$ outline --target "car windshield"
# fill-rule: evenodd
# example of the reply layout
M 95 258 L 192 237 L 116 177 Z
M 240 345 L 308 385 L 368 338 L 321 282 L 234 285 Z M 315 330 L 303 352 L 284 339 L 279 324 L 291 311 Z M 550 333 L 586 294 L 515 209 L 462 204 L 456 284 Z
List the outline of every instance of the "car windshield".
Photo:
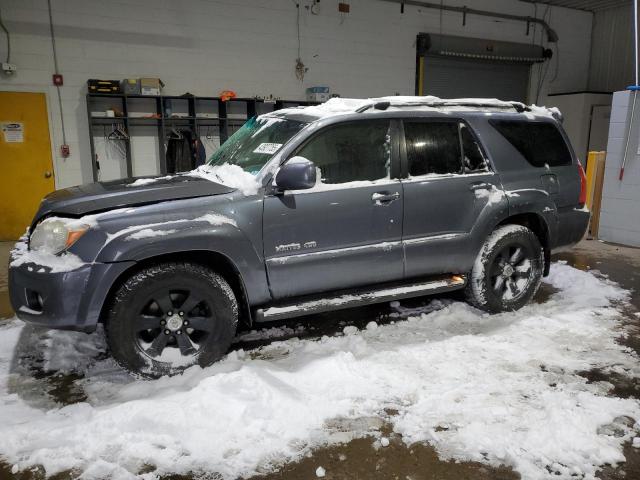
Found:
M 225 142 L 211 157 L 207 164 L 211 166 L 220 166 L 226 164 L 237 165 L 247 172 L 256 175 L 278 150 L 306 125 L 305 123 L 276 117 L 254 117 L 249 120 Z

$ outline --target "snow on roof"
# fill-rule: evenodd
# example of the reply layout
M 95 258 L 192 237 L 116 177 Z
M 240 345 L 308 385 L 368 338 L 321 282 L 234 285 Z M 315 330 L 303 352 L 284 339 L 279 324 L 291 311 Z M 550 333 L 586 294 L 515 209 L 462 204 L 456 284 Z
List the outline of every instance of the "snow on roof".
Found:
M 560 112 L 556 107 L 550 108 L 533 105 L 528 106 L 520 102 L 499 100 L 494 98 L 470 98 L 444 99 L 433 96 L 389 96 L 376 98 L 360 99 L 335 97 L 330 99 L 322 104 L 304 107 L 296 107 L 278 110 L 277 114 L 302 114 L 322 118 L 345 114 L 352 114 L 369 106 L 366 111 L 373 112 L 408 108 L 431 111 L 467 111 L 471 110 L 492 111 L 507 109 L 534 115 L 562 118 Z M 375 109 L 374 105 L 388 103 L 388 107 L 384 109 Z

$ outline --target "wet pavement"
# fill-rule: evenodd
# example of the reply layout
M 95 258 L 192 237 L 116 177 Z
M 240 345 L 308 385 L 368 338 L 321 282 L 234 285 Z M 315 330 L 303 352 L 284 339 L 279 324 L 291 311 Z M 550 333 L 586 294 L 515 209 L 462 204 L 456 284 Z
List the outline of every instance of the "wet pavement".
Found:
M 400 436 L 391 432 L 385 419 L 378 419 L 377 423 L 369 421 L 357 437 L 345 443 L 318 449 L 301 461 L 284 465 L 276 472 L 254 477 L 266 480 L 316 478 L 316 469 L 320 466 L 326 469 L 326 479 L 348 479 L 371 478 L 425 480 L 436 479 L 503 480 L 520 478 L 519 474 L 506 467 L 491 468 L 479 463 L 446 461 L 440 460 L 433 447 L 423 444 L 406 445 Z M 250 354 L 260 355 L 261 347 L 267 346 L 275 339 L 281 340 L 291 337 L 312 339 L 341 332 L 347 324 L 363 329 L 372 319 L 381 324 L 408 317 L 417 312 L 424 313 L 424 308 L 432 299 L 403 300 L 401 307 L 383 304 L 305 317 L 292 324 L 270 324 L 269 328 L 280 327 L 275 338 L 268 338 L 250 331 L 240 334 L 233 348 L 242 348 Z M 626 329 L 628 334 L 619 340 L 640 354 L 640 318 L 636 314 L 640 309 L 640 250 L 593 241 L 584 241 L 571 251 L 554 256 L 554 260 L 564 261 L 582 270 L 591 270 L 612 280 L 631 291 L 630 305 L 625 307 Z M 62 374 L 41 370 L 36 360 L 29 369 L 37 388 L 44 386 L 48 396 L 63 405 L 83 401 L 84 393 L 76 384 L 77 374 Z M 613 386 L 610 394 L 618 397 L 640 399 L 640 384 L 639 380 L 593 370 L 582 373 L 590 382 L 609 381 Z M 598 476 L 604 480 L 640 479 L 640 449 L 627 445 L 624 451 L 627 462 L 616 467 L 605 466 Z M 6 265 L 10 243 L 0 242 L 0 319 L 12 317 L 6 285 Z M 0 461 L 0 479 L 29 479 L 44 478 L 42 471 L 37 470 L 13 475 L 10 466 Z M 555 290 L 544 283 L 534 301 L 544 303 Z M 445 302 L 449 299 L 460 299 L 456 293 L 440 297 Z M 72 471 L 51 478 L 75 478 Z M 186 479 L 190 476 L 165 476 L 166 479 Z M 381 446 L 380 437 L 390 440 L 387 446 Z M 387 411 L 388 419 L 395 415 L 395 411 Z

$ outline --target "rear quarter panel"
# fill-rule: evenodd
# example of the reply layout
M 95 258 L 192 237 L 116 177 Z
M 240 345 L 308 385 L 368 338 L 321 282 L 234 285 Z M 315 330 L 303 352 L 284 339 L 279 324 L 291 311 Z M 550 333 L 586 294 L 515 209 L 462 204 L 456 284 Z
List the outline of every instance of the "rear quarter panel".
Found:
M 534 167 L 489 123 L 489 119 L 514 119 L 515 115 L 494 114 L 474 118 L 473 125 L 488 151 L 495 169 L 500 176 L 509 204 L 509 216 L 527 213 L 534 213 L 542 217 L 546 223 L 549 233 L 550 247 L 556 246 L 559 236 L 559 231 L 562 227 L 559 223 L 560 213 L 567 208 L 572 210 L 577 206 L 580 184 L 577 168 L 577 161 L 563 130 L 560 130 L 570 150 L 573 164 L 561 167 Z M 551 194 L 543 187 L 542 176 L 550 173 L 555 174 L 559 181 L 558 194 Z M 555 120 L 544 117 L 533 117 L 534 120 L 552 122 L 557 125 Z

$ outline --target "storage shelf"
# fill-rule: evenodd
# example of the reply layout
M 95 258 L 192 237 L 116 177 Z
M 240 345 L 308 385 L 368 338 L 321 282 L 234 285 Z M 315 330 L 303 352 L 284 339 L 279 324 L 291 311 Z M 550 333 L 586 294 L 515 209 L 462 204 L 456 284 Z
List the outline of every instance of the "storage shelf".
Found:
M 116 93 L 88 93 L 86 97 L 94 182 L 98 180 L 99 165 L 97 160 L 93 139 L 95 127 L 99 128 L 111 123 L 124 123 L 125 130 L 138 126 L 151 126 L 157 128 L 157 138 L 160 156 L 160 175 L 168 174 L 165 147 L 167 138 L 165 126 L 191 130 L 195 135 L 199 134 L 200 127 L 208 127 L 207 132 L 213 131 L 213 136 L 220 138 L 220 144 L 227 140 L 230 131 L 235 131 L 235 127 L 243 125 L 249 118 L 256 116 L 258 111 L 257 104 L 270 105 L 274 111 L 287 106 L 304 106 L 318 104 L 314 102 L 291 100 L 268 100 L 242 97 L 222 101 L 220 97 L 165 95 L 151 95 Z M 130 116 L 129 111 L 129 100 L 152 100 L 155 105 L 155 113 L 162 118 Z M 118 100 L 121 105 L 117 108 L 125 114 L 119 117 L 108 117 L 92 116 L 92 111 L 97 111 L 96 103 L 104 108 L 104 102 L 100 103 L 100 99 Z M 163 116 L 166 111 L 165 100 L 178 101 L 186 101 L 188 116 L 182 117 L 171 117 Z M 131 178 L 133 170 L 130 141 L 126 141 L 126 164 L 127 178 Z M 229 105 L 240 105 L 244 107 L 244 116 L 239 118 L 227 116 Z M 202 111 L 212 113 L 216 113 L 216 117 L 202 117 L 197 114 Z M 184 103 L 177 103 L 173 106 L 184 106 Z M 146 106 L 142 111 L 148 111 L 150 106 Z M 217 108 L 212 112 L 211 103 Z M 134 103 L 139 108 L 140 102 Z M 234 114 L 239 107 L 234 107 Z M 131 137 L 131 132 L 127 132 Z

